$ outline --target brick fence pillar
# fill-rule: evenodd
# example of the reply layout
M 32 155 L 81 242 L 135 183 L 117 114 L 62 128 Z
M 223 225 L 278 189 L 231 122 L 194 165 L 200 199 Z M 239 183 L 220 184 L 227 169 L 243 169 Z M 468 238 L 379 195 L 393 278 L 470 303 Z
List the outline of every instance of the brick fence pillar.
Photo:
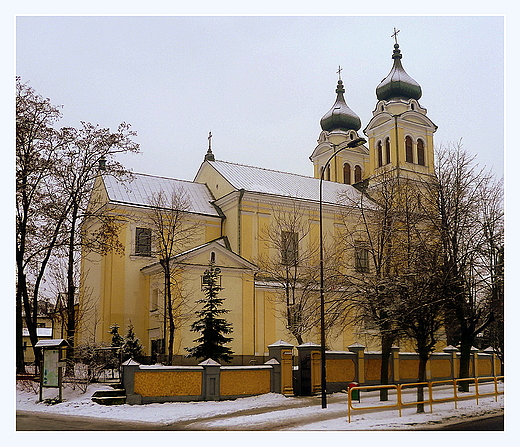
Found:
M 399 347 L 394 345 L 391 349 L 392 367 L 392 380 L 394 383 L 398 383 L 400 379 L 400 355 L 399 351 L 400 349 Z
M 135 372 L 139 370 L 141 364 L 131 359 L 129 359 L 122 364 L 122 383 L 125 390 L 126 399 L 126 403 L 131 405 L 140 404 L 142 403 L 142 396 L 134 393 L 134 382 Z
M 321 349 L 319 345 L 312 342 L 308 342 L 301 345 L 297 346 L 298 354 L 298 363 L 301 385 L 301 395 L 312 395 L 321 392 Z
M 294 396 L 293 381 L 293 350 L 294 346 L 281 340 L 280 340 L 268 346 L 270 357 L 278 361 L 280 370 L 279 391 L 276 391 L 288 396 Z
M 471 351 L 473 359 L 473 377 L 478 377 L 479 375 L 479 370 L 478 365 L 479 359 L 478 354 L 479 356 L 479 350 L 475 347 L 472 346 Z
M 365 383 L 365 361 L 364 354 L 365 346 L 359 343 L 355 343 L 347 347 L 350 351 L 356 353 L 356 380 L 360 385 Z
M 221 365 L 217 362 L 211 359 L 208 359 L 198 364 L 204 368 L 202 390 L 203 400 L 209 400 L 216 401 L 220 400 L 220 371 Z
M 451 369 L 451 379 L 454 379 L 458 378 L 457 359 L 457 355 L 459 351 L 458 349 L 450 345 L 443 349 L 443 351 L 450 354 L 451 355 L 450 359 Z

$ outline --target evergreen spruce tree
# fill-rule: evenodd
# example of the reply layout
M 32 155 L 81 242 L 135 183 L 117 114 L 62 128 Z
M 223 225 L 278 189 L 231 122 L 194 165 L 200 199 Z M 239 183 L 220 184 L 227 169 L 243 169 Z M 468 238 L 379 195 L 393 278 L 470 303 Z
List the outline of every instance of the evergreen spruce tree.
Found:
M 109 332 L 112 336 L 111 346 L 114 347 L 122 347 L 124 343 L 124 338 L 119 334 L 119 330 L 120 326 L 116 323 L 114 323 L 111 327 L 110 325 L 110 330 Z
M 233 351 L 224 345 L 230 342 L 233 338 L 224 336 L 233 332 L 232 325 L 220 316 L 230 311 L 222 308 L 221 309 L 224 299 L 217 296 L 222 289 L 219 283 L 219 278 L 220 270 L 211 265 L 205 272 L 203 278 L 203 291 L 206 297 L 196 302 L 202 305 L 202 309 L 196 313 L 198 318 L 191 326 L 191 331 L 201 333 L 200 337 L 193 341 L 199 345 L 189 348 L 185 348 L 188 352 L 188 357 L 194 357 L 198 359 L 212 359 L 218 362 L 222 361 L 231 362 Z
M 127 325 L 128 329 L 125 338 L 123 348 L 123 361 L 124 361 L 130 358 L 136 359 L 144 355 L 143 347 L 140 341 L 135 334 L 133 325 L 131 323 Z

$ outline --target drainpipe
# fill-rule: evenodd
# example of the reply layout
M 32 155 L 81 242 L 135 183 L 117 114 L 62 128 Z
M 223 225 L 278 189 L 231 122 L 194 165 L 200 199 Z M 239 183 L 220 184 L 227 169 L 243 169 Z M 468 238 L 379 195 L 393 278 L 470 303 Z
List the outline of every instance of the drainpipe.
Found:
M 238 230 L 238 242 L 237 240 L 238 245 L 237 249 L 238 253 L 241 257 L 241 245 L 242 240 L 241 233 L 242 226 L 241 224 L 242 202 L 242 201 L 245 191 L 244 189 L 240 189 L 239 192 L 239 196 L 237 214 L 237 218 L 238 224 L 237 222 Z

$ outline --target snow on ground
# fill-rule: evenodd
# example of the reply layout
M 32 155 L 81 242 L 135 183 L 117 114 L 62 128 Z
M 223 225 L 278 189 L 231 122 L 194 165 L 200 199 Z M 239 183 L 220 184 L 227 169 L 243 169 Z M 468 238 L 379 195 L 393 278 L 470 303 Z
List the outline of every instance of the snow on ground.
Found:
M 345 393 L 338 393 L 328 397 L 329 402 L 326 409 L 321 409 L 321 401 L 318 397 L 296 398 L 271 393 L 259 396 L 219 402 L 187 402 L 132 405 L 104 406 L 90 401 L 93 391 L 111 388 L 103 385 L 91 385 L 83 395 L 80 390 L 64 387 L 63 402 L 55 405 L 48 405 L 42 402 L 38 403 L 38 395 L 33 392 L 18 389 L 16 395 L 16 409 L 66 415 L 84 416 L 124 421 L 136 421 L 160 424 L 169 424 L 184 421 L 208 418 L 198 423 L 197 430 L 228 430 L 238 427 L 247 430 L 269 429 L 270 425 L 287 424 L 286 430 L 310 431 L 377 430 L 410 430 L 448 422 L 464 421 L 471 417 L 499 414 L 504 410 L 504 395 L 499 395 L 497 402 L 493 396 L 480 397 L 478 405 L 474 399 L 459 401 L 456 410 L 453 402 L 435 403 L 431 414 L 429 405 L 425 405 L 425 413 L 418 415 L 414 406 L 404 408 L 401 418 L 396 408 L 375 411 L 359 410 L 353 412 L 350 424 L 346 415 L 347 406 Z M 370 406 L 380 404 L 376 392 L 361 393 L 361 403 L 355 405 Z M 435 391 L 434 398 L 453 396 L 453 390 L 449 386 Z M 479 393 L 492 392 L 492 384 L 479 385 Z M 46 388 L 44 392 L 44 399 L 54 396 L 58 390 Z M 243 414 L 233 415 L 236 411 L 259 410 Z M 409 395 L 413 396 L 413 391 L 409 390 Z

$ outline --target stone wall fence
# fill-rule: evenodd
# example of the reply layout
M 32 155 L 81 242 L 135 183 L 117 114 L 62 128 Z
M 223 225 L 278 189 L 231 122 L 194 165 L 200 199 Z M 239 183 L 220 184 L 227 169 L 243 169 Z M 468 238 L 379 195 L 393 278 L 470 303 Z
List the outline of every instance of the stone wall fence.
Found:
M 293 395 L 292 380 L 293 347 L 280 340 L 269 347 L 270 360 L 262 365 L 242 366 L 224 366 L 210 359 L 204 361 L 195 366 L 182 366 L 142 365 L 131 359 L 123 363 L 123 385 L 126 395 L 126 403 L 131 404 L 139 404 L 159 402 L 204 401 L 230 399 L 258 395 L 271 392 L 289 395 Z

